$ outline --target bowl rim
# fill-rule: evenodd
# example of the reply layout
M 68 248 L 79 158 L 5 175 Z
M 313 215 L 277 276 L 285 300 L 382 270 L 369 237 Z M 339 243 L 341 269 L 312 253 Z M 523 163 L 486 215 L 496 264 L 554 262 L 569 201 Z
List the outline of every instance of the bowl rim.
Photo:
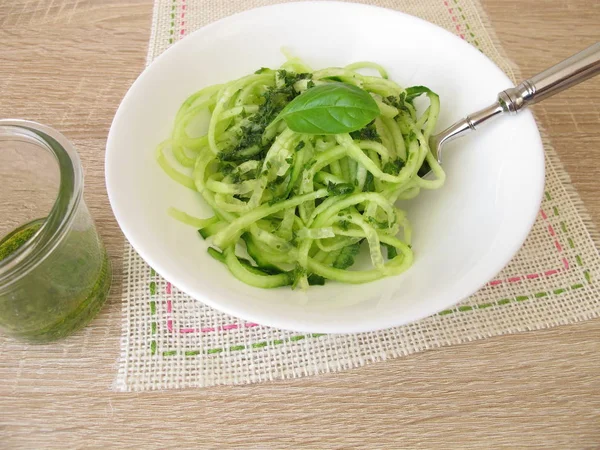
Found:
M 391 9 L 372 5 L 331 0 L 321 1 L 308 0 L 262 6 L 235 13 L 201 27 L 169 47 L 149 63 L 130 87 L 121 101 L 111 124 L 107 140 L 105 158 L 105 182 L 110 204 L 118 224 L 126 238 L 141 258 L 166 280 L 195 300 L 226 314 L 266 326 L 300 332 L 321 333 L 336 333 L 340 334 L 370 332 L 404 325 L 423 319 L 439 312 L 439 308 L 422 308 L 418 314 L 412 314 L 400 319 L 395 315 L 386 316 L 382 314 L 378 322 L 356 323 L 352 326 L 334 321 L 328 321 L 326 325 L 322 324 L 315 326 L 293 317 L 282 319 L 245 309 L 242 315 L 233 305 L 221 303 L 203 292 L 198 292 L 185 281 L 176 281 L 177 277 L 160 258 L 154 256 L 137 237 L 127 218 L 127 213 L 121 209 L 118 199 L 118 194 L 111 189 L 111 160 L 115 151 L 111 151 L 115 144 L 114 126 L 121 120 L 128 99 L 137 86 L 148 74 L 153 66 L 165 59 L 183 42 L 195 35 L 204 33 L 245 16 L 255 14 L 274 9 L 292 9 L 302 7 L 314 7 L 318 8 L 332 6 L 360 11 L 376 11 L 395 15 L 402 20 L 409 20 L 444 33 L 465 51 L 484 58 L 495 71 L 511 85 L 513 84 L 506 74 L 488 57 L 470 44 L 442 27 L 415 16 Z M 536 172 L 538 180 L 537 185 L 532 186 L 538 189 L 536 208 L 532 208 L 519 236 L 514 238 L 503 258 L 497 258 L 494 263 L 490 263 L 485 276 L 481 276 L 481 281 L 464 286 L 454 300 L 445 309 L 452 307 L 478 291 L 510 262 L 522 246 L 535 223 L 543 197 L 545 177 L 545 153 L 539 130 L 530 111 L 523 111 L 519 115 L 528 117 L 536 133 L 539 165 Z

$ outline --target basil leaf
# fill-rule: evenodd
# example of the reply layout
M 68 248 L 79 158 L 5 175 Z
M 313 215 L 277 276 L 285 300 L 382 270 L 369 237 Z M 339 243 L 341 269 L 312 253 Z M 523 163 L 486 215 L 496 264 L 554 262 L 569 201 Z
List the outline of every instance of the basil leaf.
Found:
M 316 86 L 306 91 L 291 101 L 281 112 L 275 122 L 281 119 L 285 120 L 289 128 L 293 131 L 306 134 L 332 134 L 347 133 L 361 129 L 380 114 L 378 105 L 368 92 L 350 84 L 335 82 Z

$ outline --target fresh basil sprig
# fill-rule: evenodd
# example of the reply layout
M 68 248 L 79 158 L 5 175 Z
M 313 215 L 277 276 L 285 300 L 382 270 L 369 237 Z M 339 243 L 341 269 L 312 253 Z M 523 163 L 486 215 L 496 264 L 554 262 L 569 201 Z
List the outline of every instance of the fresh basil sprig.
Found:
M 286 105 L 274 122 L 284 119 L 292 131 L 305 134 L 332 134 L 347 133 L 361 129 L 377 117 L 380 113 L 379 107 L 371 95 L 364 90 L 356 86 L 340 82 L 334 82 L 316 86 L 307 90 Z

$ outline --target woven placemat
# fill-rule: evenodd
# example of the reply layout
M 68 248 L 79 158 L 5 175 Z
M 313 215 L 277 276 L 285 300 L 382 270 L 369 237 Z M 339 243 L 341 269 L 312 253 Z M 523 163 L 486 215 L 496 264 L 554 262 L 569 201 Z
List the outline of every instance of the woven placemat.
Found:
M 383 331 L 350 335 L 326 335 L 302 334 L 265 327 L 226 315 L 197 302 L 173 287 L 152 270 L 127 243 L 125 249 L 122 351 L 115 389 L 123 391 L 208 386 L 220 384 L 239 384 L 296 377 L 351 368 L 392 357 L 492 336 L 565 324 L 597 316 L 600 311 L 600 292 L 596 283 L 600 275 L 600 263 L 594 228 L 555 153 L 542 131 L 546 152 L 546 190 L 539 216 L 524 246 L 514 259 L 496 278 L 470 298 L 453 308 L 412 324 Z M 515 81 L 518 69 L 504 56 L 479 4 L 472 0 L 371 0 L 362 2 L 399 10 L 422 18 L 450 30 L 486 54 Z M 201 26 L 236 12 L 277 2 L 270 0 L 156 0 L 148 57 L 148 64 L 170 45 Z

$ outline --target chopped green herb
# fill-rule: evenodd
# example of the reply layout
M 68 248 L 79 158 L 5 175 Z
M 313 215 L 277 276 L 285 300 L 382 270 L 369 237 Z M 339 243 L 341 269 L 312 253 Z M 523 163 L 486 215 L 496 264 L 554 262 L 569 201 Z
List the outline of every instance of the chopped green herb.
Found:
M 367 173 L 363 190 L 366 192 L 371 192 L 375 191 L 374 178 L 371 172 L 367 172 Z
M 353 139 L 360 140 L 366 140 L 371 141 L 382 142 L 380 137 L 376 129 L 374 121 L 372 121 L 363 128 L 359 130 L 355 131 L 350 134 Z
M 401 159 L 396 159 L 395 161 L 391 161 L 385 164 L 383 168 L 383 172 L 394 176 L 398 175 L 400 171 L 405 164 Z
M 351 193 L 353 192 L 355 188 L 353 184 L 349 183 L 340 183 L 336 184 L 330 182 L 327 186 L 328 191 L 333 195 L 342 195 L 346 194 Z
M 333 267 L 339 269 L 346 269 L 352 266 L 355 262 L 355 258 L 358 254 L 360 250 L 360 243 L 356 243 L 344 247 L 333 263 Z
M 391 245 L 383 244 L 387 251 L 387 257 L 389 261 L 397 256 L 397 249 Z
M 406 92 L 402 92 L 399 96 L 388 96 L 383 98 L 384 103 L 394 107 L 401 111 L 406 111 L 408 112 L 409 110 L 405 103 L 406 99 Z
M 348 231 L 350 224 L 350 222 L 346 220 L 340 220 L 338 223 L 339 227 L 343 230 L 346 231 Z
M 385 221 L 380 221 L 374 218 L 374 217 L 369 216 L 366 218 L 367 222 L 368 222 L 376 227 L 381 229 L 385 229 L 389 227 L 389 223 Z
M 325 283 L 325 278 L 321 276 L 314 274 L 310 274 L 308 277 L 308 281 L 309 285 L 324 285 Z
M 316 164 L 317 160 L 315 159 L 311 159 L 310 161 L 305 164 L 305 169 L 309 169 Z
M 308 79 L 312 79 L 313 73 L 296 73 L 281 69 L 277 71 L 278 77 L 283 80 L 286 87 L 292 87 L 297 82 L 301 80 Z

